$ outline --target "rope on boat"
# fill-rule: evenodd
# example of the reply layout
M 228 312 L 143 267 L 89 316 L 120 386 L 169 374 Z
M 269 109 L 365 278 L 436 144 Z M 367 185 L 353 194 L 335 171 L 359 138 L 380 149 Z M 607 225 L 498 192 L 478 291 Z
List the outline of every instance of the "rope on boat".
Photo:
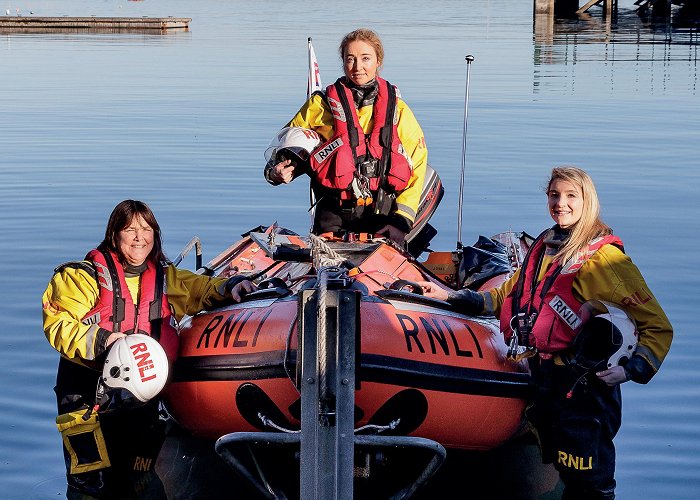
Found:
M 330 247 L 324 239 L 311 233 L 309 236 L 311 244 L 311 254 L 314 267 L 317 271 L 325 267 L 338 267 L 344 264 L 347 260 Z
M 263 425 L 271 427 L 279 431 L 287 433 L 300 433 L 300 430 L 293 430 L 287 429 L 276 424 L 269 418 L 259 411 L 257 415 L 261 421 Z
M 367 430 L 374 430 L 378 433 L 388 430 L 393 430 L 397 427 L 400 422 L 400 418 L 392 421 L 386 425 L 382 425 L 368 424 L 355 429 L 354 433 L 358 433 Z
M 319 392 L 320 400 L 324 401 L 327 396 L 327 380 L 326 373 L 323 373 L 327 366 L 327 334 L 326 330 L 327 324 L 327 319 L 326 315 L 327 309 L 326 304 L 327 294 L 328 274 L 329 268 L 325 267 L 315 267 L 318 271 L 318 278 L 317 285 L 318 289 L 317 308 L 317 330 L 318 348 L 319 370 L 318 376 L 319 382 Z

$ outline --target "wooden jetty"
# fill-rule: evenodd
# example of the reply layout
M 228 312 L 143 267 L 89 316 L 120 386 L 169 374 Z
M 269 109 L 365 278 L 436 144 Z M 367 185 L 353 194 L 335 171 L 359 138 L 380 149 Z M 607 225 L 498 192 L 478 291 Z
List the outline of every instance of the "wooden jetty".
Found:
M 618 4 L 618 0 L 587 0 L 582 7 L 578 0 L 534 0 L 534 10 L 535 14 L 546 14 L 551 15 L 559 12 L 566 13 L 584 14 L 590 9 L 595 6 L 601 6 L 604 17 L 609 17 L 617 12 Z M 633 3 L 638 7 L 638 11 L 645 11 L 650 10 L 658 15 L 670 15 L 672 5 L 684 6 L 695 5 L 696 0 L 637 0 Z
M 4 29 L 59 30 L 67 29 L 112 30 L 156 30 L 185 29 L 189 27 L 190 18 L 183 18 L 165 17 L 161 18 L 149 17 L 128 18 L 124 17 L 45 17 L 23 16 L 0 16 L 0 30 Z

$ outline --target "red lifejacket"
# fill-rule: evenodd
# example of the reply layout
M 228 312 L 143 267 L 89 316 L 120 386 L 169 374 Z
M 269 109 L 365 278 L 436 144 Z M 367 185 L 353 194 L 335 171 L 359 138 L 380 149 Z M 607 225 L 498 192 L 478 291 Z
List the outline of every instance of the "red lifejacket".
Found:
M 178 335 L 171 322 L 171 312 L 167 298 L 164 267 L 155 265 L 149 261 L 146 270 L 141 274 L 140 282 L 139 303 L 135 305 L 128 287 L 123 269 L 114 253 L 94 249 L 87 254 L 86 259 L 92 262 L 96 270 L 99 289 L 99 298 L 97 304 L 84 317 L 81 321 L 98 324 L 102 328 L 115 332 L 146 334 L 156 339 L 163 347 L 170 361 L 176 360 L 178 348 Z
M 546 230 L 534 242 L 524 260 L 518 280 L 502 305 L 500 326 L 507 342 L 513 334 L 512 329 L 517 327 L 516 315 L 523 313 L 530 318 L 534 317 L 527 341 L 529 345 L 537 347 L 539 352 L 550 353 L 565 349 L 571 345 L 581 323 L 579 313 L 582 303 L 573 296 L 573 281 L 584 263 L 597 251 L 605 245 L 612 244 L 623 250 L 623 243 L 617 236 L 609 235 L 597 238 L 590 242 L 586 251 L 581 253 L 563 265 L 552 264 L 542 279 L 535 283 L 546 248 L 545 237 L 550 230 Z
M 377 171 L 375 176 L 367 176 L 369 190 L 376 192 L 379 187 L 392 192 L 399 192 L 406 188 L 412 173 L 412 168 L 401 144 L 394 121 L 397 100 L 395 87 L 377 76 L 378 93 L 373 105 L 373 128 L 367 136 L 360 125 L 351 90 L 343 84 L 342 79 L 327 87 L 325 96 L 333 114 L 335 135 L 328 141 L 320 145 L 312 152 L 310 160 L 312 178 L 323 187 L 341 191 L 341 198 L 348 199 L 353 197 L 350 187 L 354 178 L 361 175 L 361 164 L 369 159 L 376 159 Z

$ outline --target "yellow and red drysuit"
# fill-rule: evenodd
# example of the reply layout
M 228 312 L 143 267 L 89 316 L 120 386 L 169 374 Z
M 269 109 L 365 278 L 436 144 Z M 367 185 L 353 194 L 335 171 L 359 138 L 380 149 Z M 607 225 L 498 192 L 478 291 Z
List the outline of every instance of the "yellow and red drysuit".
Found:
M 423 132 L 412 111 L 402 99 L 397 96 L 394 120 L 395 132 L 411 169 L 410 177 L 401 191 L 397 192 L 392 211 L 388 218 L 371 217 L 371 207 L 363 207 L 344 205 L 344 210 L 340 209 L 340 194 L 326 188 L 312 178 L 312 186 L 317 201 L 314 233 L 335 232 L 342 230 L 358 232 L 374 232 L 387 223 L 394 225 L 407 232 L 411 229 L 418 209 L 425 176 L 428 155 Z M 328 141 L 336 135 L 335 118 L 325 96 L 320 93 L 314 93 L 286 126 L 314 129 L 321 138 L 322 143 Z M 379 127 L 383 125 L 374 123 L 374 103 L 356 109 L 357 121 L 363 132 L 369 137 L 375 126 Z M 296 177 L 305 172 L 295 172 Z M 344 85 L 342 77 L 338 82 Z
M 154 479 L 153 469 L 163 438 L 163 422 L 159 419 L 157 399 L 136 408 L 121 408 L 109 413 L 86 412 L 95 405 L 97 383 L 107 349 L 106 340 L 113 331 L 128 333 L 136 331 L 151 334 L 156 331 L 155 322 L 166 318 L 169 323 L 157 326 L 161 341 L 168 338 L 172 350 L 172 335 L 177 335 L 169 318 L 180 320 L 185 315 L 192 315 L 204 309 L 211 309 L 225 302 L 225 293 L 234 283 L 224 278 L 210 278 L 177 268 L 173 265 L 161 266 L 162 272 L 154 272 L 157 266 L 150 263 L 134 275 L 127 275 L 119 262 L 110 272 L 105 264 L 104 253 L 91 252 L 88 257 L 93 260 L 65 264 L 57 268 L 42 298 L 44 331 L 49 342 L 61 354 L 55 387 L 58 409 L 57 425 L 63 436 L 69 491 L 74 490 L 94 496 L 119 496 L 130 488 L 145 488 L 155 495 L 160 483 Z M 148 304 L 141 304 L 142 295 L 153 298 L 153 289 L 163 290 L 162 299 L 152 300 L 160 311 L 152 314 L 151 325 L 144 325 L 143 315 L 148 313 Z M 138 309 L 142 317 L 132 311 L 121 315 L 124 321 L 115 323 L 115 295 L 128 308 Z M 135 329 L 135 321 L 142 325 Z M 169 353 L 172 362 L 173 351 Z
M 543 314 L 547 325 L 537 325 L 540 309 L 551 307 L 547 299 L 536 295 L 543 293 L 541 285 L 548 278 L 556 280 L 569 281 L 570 295 L 580 304 L 593 300 L 605 301 L 620 306 L 634 319 L 639 335 L 636 351 L 624 367 L 628 380 L 646 384 L 658 370 L 670 348 L 673 335 L 672 326 L 660 305 L 648 287 L 639 270 L 621 248 L 621 241 L 609 236 L 601 246 L 591 245 L 589 255 L 579 256 L 575 265 L 570 262 L 558 267 L 569 268 L 576 274 L 556 277 L 553 272 L 553 257 L 568 236 L 567 232 L 555 226 L 541 234 L 531 247 L 524 265 L 508 280 L 497 288 L 484 292 L 465 290 L 449 293 L 448 302 L 473 314 L 494 315 L 501 318 L 501 325 L 510 326 L 512 318 L 500 316 L 513 314 L 513 299 L 519 284 L 529 288 L 524 295 L 532 300 L 528 306 L 536 305 L 527 314 L 536 313 L 530 337 L 530 345 L 538 344 L 540 355 L 530 359 L 531 371 L 537 386 L 537 393 L 527 415 L 540 436 L 544 461 L 554 463 L 565 485 L 565 498 L 614 498 L 614 475 L 615 453 L 613 441 L 621 422 L 621 395 L 619 385 L 609 388 L 592 373 L 578 371 L 568 363 L 570 345 L 561 344 L 566 339 L 573 343 L 570 326 L 554 314 Z M 511 331 L 504 331 L 504 336 L 510 337 Z

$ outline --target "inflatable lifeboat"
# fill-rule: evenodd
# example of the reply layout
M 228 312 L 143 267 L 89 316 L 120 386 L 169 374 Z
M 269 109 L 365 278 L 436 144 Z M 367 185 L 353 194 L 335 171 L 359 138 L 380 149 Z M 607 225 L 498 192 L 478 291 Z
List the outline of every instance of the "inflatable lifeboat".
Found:
M 350 386 L 352 402 L 351 423 L 355 433 L 378 428 L 383 434 L 424 438 L 449 448 L 487 450 L 504 442 L 518 430 L 531 382 L 525 366 L 506 359 L 507 348 L 494 318 L 472 317 L 455 312 L 448 303 L 423 296 L 417 281 L 430 280 L 448 289 L 456 274 L 449 256 L 434 254 L 423 264 L 388 241 L 359 235 L 343 240 L 303 237 L 274 226 L 251 231 L 202 269 L 203 273 L 220 276 L 247 275 L 260 286 L 240 303 L 187 318 L 180 327 L 180 351 L 165 398 L 168 411 L 179 424 L 194 435 L 214 439 L 230 433 L 281 432 L 298 433 L 302 426 L 304 385 L 314 387 L 314 404 L 321 410 L 314 418 L 334 422 L 339 391 Z M 508 275 L 491 273 L 470 282 L 484 288 L 496 285 Z M 521 250 L 523 240 L 508 233 L 508 246 Z M 485 270 L 478 266 L 472 277 Z

